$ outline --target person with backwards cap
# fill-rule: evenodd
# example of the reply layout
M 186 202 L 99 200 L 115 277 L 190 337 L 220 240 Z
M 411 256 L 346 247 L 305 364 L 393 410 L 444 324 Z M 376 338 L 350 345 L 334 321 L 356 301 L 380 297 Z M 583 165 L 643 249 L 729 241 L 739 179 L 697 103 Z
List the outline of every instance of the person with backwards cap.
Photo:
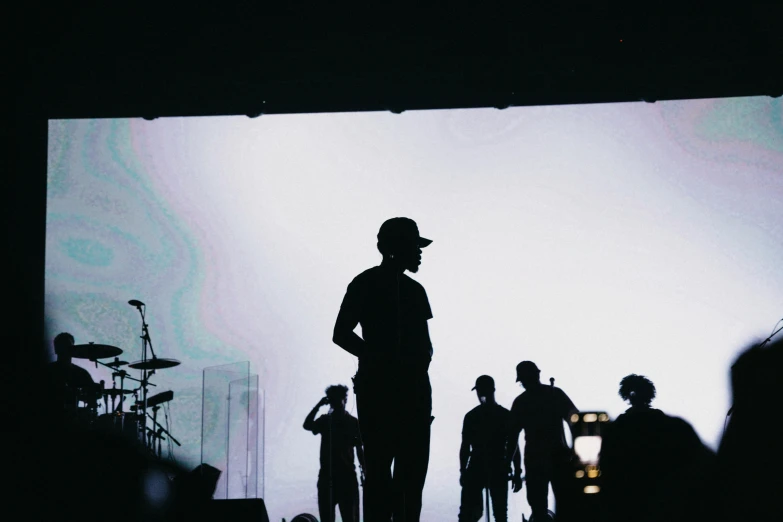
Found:
M 570 398 L 560 389 L 553 385 L 543 385 L 540 381 L 540 370 L 532 361 L 523 361 L 516 366 L 517 380 L 526 390 L 513 401 L 510 414 L 509 437 L 507 461 L 512 461 L 514 443 L 518 441 L 521 430 L 525 430 L 525 446 L 524 463 L 526 472 L 527 498 L 532 511 L 531 522 L 539 522 L 550 519 L 548 507 L 548 487 L 551 482 L 558 510 L 562 513 L 565 502 L 565 487 L 564 481 L 570 471 L 569 464 L 573 454 L 566 441 L 563 421 L 567 421 L 577 410 Z
M 510 419 L 510 411 L 495 401 L 495 386 L 493 378 L 487 375 L 483 375 L 477 378 L 474 388 L 480 404 L 467 413 L 464 418 L 460 451 L 460 484 L 462 488 L 460 509 L 458 518 L 459 522 L 477 522 L 483 515 L 482 498 L 482 490 L 487 489 L 492 501 L 492 509 L 496 522 L 507 522 L 508 481 L 511 470 L 506 463 L 507 430 Z M 517 444 L 513 455 L 514 471 L 512 481 L 514 492 L 518 492 L 522 487 L 520 453 Z
M 409 218 L 397 217 L 383 223 L 377 235 L 377 247 L 382 256 L 380 265 L 366 270 L 354 278 L 348 286 L 334 328 L 333 342 L 358 358 L 358 371 L 354 379 L 358 418 L 365 454 L 364 512 L 367 522 L 389 522 L 394 515 L 394 522 L 419 521 L 422 507 L 422 494 L 429 463 L 432 395 L 428 371 L 433 352 L 427 321 L 433 317 L 427 295 L 422 285 L 404 273 L 418 273 L 423 248 L 431 244 L 431 240 L 421 237 L 416 223 Z M 361 324 L 361 337 L 353 331 L 357 324 Z

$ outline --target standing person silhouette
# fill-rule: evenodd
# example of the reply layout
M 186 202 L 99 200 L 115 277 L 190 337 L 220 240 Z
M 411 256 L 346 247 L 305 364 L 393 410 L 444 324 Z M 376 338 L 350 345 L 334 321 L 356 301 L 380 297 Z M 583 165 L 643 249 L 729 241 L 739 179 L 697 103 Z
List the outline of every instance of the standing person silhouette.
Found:
M 492 502 L 492 509 L 496 522 L 507 522 L 508 479 L 511 470 L 505 462 L 507 450 L 507 429 L 510 419 L 510 412 L 495 401 L 495 386 L 493 378 L 487 375 L 483 375 L 477 378 L 474 388 L 480 404 L 465 415 L 464 419 L 460 452 L 460 483 L 462 490 L 458 522 L 478 522 L 482 515 L 482 489 L 488 489 Z M 514 471 L 512 481 L 514 492 L 518 492 L 522 485 L 519 449 L 517 445 L 513 455 Z
M 513 457 L 512 451 L 521 431 L 525 430 L 525 449 L 524 462 L 526 471 L 527 499 L 532 511 L 531 522 L 540 522 L 551 519 L 548 510 L 548 487 L 551 482 L 558 511 L 563 514 L 565 502 L 565 480 L 570 472 L 569 464 L 573 453 L 566 441 L 563 421 L 578 411 L 568 396 L 558 387 L 543 385 L 540 381 L 540 370 L 532 361 L 523 361 L 516 367 L 517 379 L 526 390 L 513 401 L 511 412 L 510 433 L 508 461 Z
M 433 317 L 425 290 L 420 284 L 405 274 L 406 270 L 416 274 L 421 263 L 422 248 L 430 244 L 432 240 L 421 238 L 415 221 L 397 216 L 384 222 L 379 230 L 377 247 L 383 257 L 381 264 L 359 274 L 348 286 L 335 324 L 333 342 L 358 358 L 359 368 L 354 380 L 359 423 L 365 451 L 366 479 L 364 490 L 364 511 L 367 522 L 388 522 L 394 516 L 394 522 L 419 522 L 422 506 L 422 494 L 429 462 L 432 395 L 428 372 L 432 354 L 432 348 L 427 321 Z M 362 337 L 353 332 L 357 324 L 361 325 Z
M 320 459 L 320 468 L 317 486 L 318 494 L 319 515 L 322 522 L 335 522 L 335 506 L 339 505 L 341 517 L 344 522 L 359 522 L 359 498 L 353 452 L 355 448 L 357 458 L 363 475 L 364 459 L 357 419 L 346 411 L 348 387 L 341 385 L 327 387 L 325 397 L 313 408 L 304 421 L 303 428 L 316 435 L 321 434 Z M 331 406 L 330 412 L 315 419 L 318 409 L 327 404 Z

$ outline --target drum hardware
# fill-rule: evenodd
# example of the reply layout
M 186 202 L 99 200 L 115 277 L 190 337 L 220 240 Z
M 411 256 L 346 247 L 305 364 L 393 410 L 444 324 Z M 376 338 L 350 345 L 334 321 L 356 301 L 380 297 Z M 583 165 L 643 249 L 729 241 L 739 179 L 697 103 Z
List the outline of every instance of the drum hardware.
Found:
M 96 344 L 91 342 L 87 344 L 74 345 L 69 348 L 70 357 L 78 359 L 87 359 L 91 360 L 108 358 L 117 356 L 123 353 L 123 350 L 115 346 L 100 344 Z
M 113 387 L 109 390 L 124 390 L 124 383 L 125 379 L 141 383 L 142 381 L 131 376 L 124 370 L 116 370 L 117 359 L 115 357 L 115 361 L 111 363 L 104 363 L 95 359 L 91 359 L 91 361 L 102 366 L 112 369 L 112 373 Z M 104 395 L 105 406 L 106 406 L 108 414 L 109 404 L 108 396 L 112 395 L 112 401 L 111 405 L 113 410 L 122 412 L 124 408 L 125 395 L 131 393 L 136 393 L 132 390 L 127 390 L 124 392 L 115 392 L 104 389 L 100 392 Z M 120 377 L 120 385 L 117 389 L 115 378 Z M 119 396 L 120 398 L 119 407 L 115 403 L 115 399 Z M 156 385 L 150 383 L 151 387 Z
M 147 399 L 147 407 L 155 407 L 159 405 L 172 400 L 174 396 L 173 391 L 164 391 L 153 396 Z M 141 405 L 138 402 L 137 405 Z
M 129 394 L 133 393 L 133 390 L 132 390 L 112 388 L 110 389 L 105 389 L 103 392 L 104 395 L 108 395 L 113 397 L 121 395 Z
M 150 448 L 154 453 L 157 449 L 157 456 L 161 458 L 161 441 L 164 440 L 162 433 L 164 434 L 173 442 L 178 446 L 182 445 L 173 437 L 169 431 L 164 428 L 161 424 L 157 422 L 156 415 L 157 417 L 157 410 L 161 407 L 159 406 L 153 407 L 153 416 L 150 416 L 154 426 L 158 427 L 157 431 L 152 428 L 146 428 L 148 437 L 150 442 Z M 157 439 L 157 448 L 155 448 L 155 439 Z
M 121 366 L 127 365 L 129 363 L 126 361 L 120 361 L 118 357 L 117 358 L 116 356 L 114 361 L 110 363 L 107 363 L 106 366 L 113 368 L 117 368 Z
M 156 357 L 146 321 L 146 304 L 136 300 L 132 300 L 128 303 L 138 309 L 142 320 L 142 355 L 141 360 L 130 363 L 119 358 L 123 350 L 115 346 L 90 342 L 86 344 L 74 345 L 67 349 L 71 358 L 84 359 L 110 369 L 112 373 L 112 387 L 107 389 L 103 380 L 94 388 L 77 388 L 66 386 L 68 391 L 63 407 L 73 415 L 87 420 L 94 428 L 120 432 L 137 440 L 160 459 L 161 455 L 161 442 L 167 437 L 177 445 L 182 446 L 157 420 L 157 412 L 163 404 L 172 400 L 174 395 L 170 390 L 148 396 L 149 387 L 157 386 L 149 381 L 157 370 L 175 367 L 181 364 L 179 360 Z M 122 367 L 141 371 L 141 379 L 133 378 Z M 125 389 L 125 379 L 139 383 L 137 388 Z M 124 407 L 126 396 L 133 395 L 128 413 Z M 98 416 L 98 405 L 102 398 L 106 411 Z M 106 363 L 99 360 L 113 357 L 114 361 Z M 148 408 L 152 410 L 152 416 L 147 412 Z M 151 422 L 148 427 L 147 416 Z M 119 387 L 117 382 L 119 376 Z
M 153 370 L 164 369 L 174 367 L 180 365 L 180 361 L 174 359 L 156 358 L 145 361 L 137 361 L 129 364 L 130 368 L 142 370 Z
M 141 393 L 141 404 L 137 403 L 136 413 L 141 416 L 141 433 L 147 435 L 148 399 L 148 386 L 155 386 L 149 382 L 156 370 L 178 366 L 180 362 L 174 359 L 160 359 L 156 356 L 150 336 L 148 325 L 146 321 L 146 305 L 138 300 L 131 300 L 127 303 L 139 310 L 142 322 L 142 357 L 140 361 L 129 364 L 129 368 L 140 370 L 142 374 L 140 389 Z M 156 417 L 158 404 L 166 400 L 156 403 L 153 407 L 153 413 L 156 415 L 151 418 L 154 424 L 163 429 L 157 422 Z M 154 452 L 155 448 L 153 439 L 145 437 L 148 449 Z M 157 447 L 159 457 L 160 455 L 160 439 Z M 164 429 L 170 439 L 176 442 L 171 435 Z M 148 346 L 151 358 L 147 358 L 147 351 Z

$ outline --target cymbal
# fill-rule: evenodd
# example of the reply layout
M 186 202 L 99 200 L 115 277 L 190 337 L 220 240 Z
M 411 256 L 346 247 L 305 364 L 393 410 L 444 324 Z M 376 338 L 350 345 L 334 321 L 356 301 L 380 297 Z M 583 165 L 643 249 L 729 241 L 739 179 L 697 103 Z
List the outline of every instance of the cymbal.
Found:
M 69 351 L 72 358 L 85 359 L 99 359 L 117 356 L 124 352 L 123 350 L 117 347 L 109 345 L 89 343 L 89 344 L 74 345 L 70 347 Z
M 122 366 L 130 364 L 126 361 L 115 360 L 115 361 L 106 364 L 106 366 L 107 366 L 115 368 Z
M 106 395 L 115 396 L 124 395 L 133 393 L 133 391 L 124 389 L 108 388 L 110 389 L 105 389 L 100 393 Z
M 129 367 L 134 369 L 145 370 L 153 370 L 170 368 L 181 364 L 179 360 L 156 358 L 154 359 L 150 359 L 146 361 L 137 361 L 130 364 Z

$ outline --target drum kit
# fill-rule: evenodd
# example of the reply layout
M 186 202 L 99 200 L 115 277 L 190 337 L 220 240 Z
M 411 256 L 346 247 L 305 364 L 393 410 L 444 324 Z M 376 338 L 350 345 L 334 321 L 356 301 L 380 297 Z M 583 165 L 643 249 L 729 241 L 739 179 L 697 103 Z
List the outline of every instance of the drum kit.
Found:
M 157 413 L 161 406 L 173 399 L 173 391 L 165 391 L 152 396 L 148 396 L 148 388 L 157 386 L 149 381 L 156 371 L 176 367 L 181 363 L 174 359 L 158 358 L 154 353 L 145 316 L 145 304 L 137 300 L 132 300 L 128 303 L 136 307 L 140 313 L 142 321 L 142 359 L 131 363 L 118 358 L 124 351 L 116 346 L 91 343 L 71 346 L 69 350 L 71 358 L 87 360 L 112 370 L 112 388 L 106 388 L 103 380 L 98 388 L 93 391 L 81 389 L 78 399 L 84 406 L 77 409 L 79 417 L 88 419 L 89 424 L 97 428 L 126 436 L 138 441 L 159 457 L 161 456 L 161 443 L 165 436 L 180 447 L 181 445 L 164 426 L 158 422 Z M 131 376 L 125 368 L 141 371 L 139 378 Z M 98 403 L 102 398 L 105 412 L 98 416 Z M 138 384 L 131 389 L 124 388 L 127 380 Z M 114 358 L 112 362 L 105 363 L 100 360 Z M 125 398 L 132 395 L 133 401 Z

